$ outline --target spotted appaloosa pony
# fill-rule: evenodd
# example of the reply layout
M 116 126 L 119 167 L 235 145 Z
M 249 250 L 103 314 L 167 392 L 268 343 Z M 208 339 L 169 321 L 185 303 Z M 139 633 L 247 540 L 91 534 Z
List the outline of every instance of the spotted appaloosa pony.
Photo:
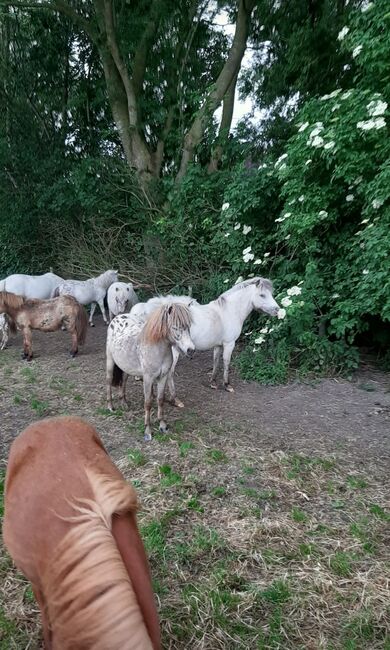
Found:
M 3 530 L 5 544 L 16 565 L 30 581 L 41 611 L 45 646 L 49 650 L 161 650 L 159 625 L 147 560 L 136 522 L 137 498 L 133 487 L 126 482 L 107 454 L 95 429 L 79 418 L 61 417 L 35 422 L 16 438 L 11 448 L 5 482 L 5 512 Z
M 14 334 L 18 328 L 23 334 L 24 357 L 29 361 L 33 358 L 32 343 L 32 330 L 39 330 L 47 332 L 55 331 L 63 327 L 71 333 L 72 343 L 71 356 L 75 356 L 78 351 L 78 345 L 85 343 L 88 321 L 84 307 L 71 296 L 62 296 L 48 300 L 28 300 L 18 295 L 2 291 L 0 295 L 0 313 L 5 313 L 8 317 L 9 327 Z

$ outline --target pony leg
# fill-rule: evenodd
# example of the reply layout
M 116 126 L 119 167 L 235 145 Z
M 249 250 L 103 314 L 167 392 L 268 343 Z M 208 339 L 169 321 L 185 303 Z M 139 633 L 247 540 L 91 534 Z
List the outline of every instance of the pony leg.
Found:
M 170 396 L 170 400 L 171 404 L 177 407 L 182 408 L 184 407 L 184 403 L 176 397 L 176 391 L 173 377 L 179 356 L 179 352 L 176 347 L 172 347 L 172 351 L 173 361 L 171 368 L 168 375 L 168 385 Z
M 102 313 L 103 317 L 103 319 L 106 325 L 108 325 L 108 321 L 107 321 L 105 309 L 104 304 L 104 299 L 103 299 L 99 301 L 98 300 L 99 307 Z
M 213 369 L 211 378 L 210 383 L 210 387 L 214 389 L 218 388 L 217 387 L 216 381 L 216 377 L 219 365 L 222 350 L 222 346 L 216 346 L 213 351 Z
M 144 441 L 152 441 L 151 424 L 151 414 L 152 396 L 153 382 L 151 378 L 144 375 L 143 381 L 144 391 L 144 398 L 145 418 L 145 422 Z
M 78 338 L 77 333 L 75 329 L 73 329 L 71 333 L 72 347 L 70 353 L 73 359 L 77 354 L 78 352 Z
M 126 385 L 128 377 L 128 373 L 123 372 L 123 377 L 122 382 L 120 388 L 120 400 L 124 408 L 127 404 L 126 395 Z
M 106 382 L 107 404 L 107 408 L 111 411 L 113 411 L 112 396 L 112 386 L 114 366 L 114 360 L 107 348 L 106 359 Z
M 92 303 L 91 304 L 90 314 L 89 317 L 89 323 L 91 327 L 94 327 L 93 321 L 93 317 L 96 307 L 96 303 L 94 302 Z
M 33 357 L 32 346 L 32 333 L 30 328 L 26 326 L 23 330 L 23 357 L 28 360 L 26 361 L 31 361 Z
M 1 347 L 0 349 L 3 350 L 5 349 L 8 342 L 8 339 L 9 337 L 7 329 L 3 329 L 2 334 L 2 340 Z
M 167 381 L 168 375 L 163 376 L 157 383 L 157 390 L 158 412 L 159 428 L 160 432 L 164 433 L 169 429 L 164 419 L 164 413 L 163 409 L 164 405 L 164 394 Z
M 223 352 L 223 359 L 224 371 L 223 376 L 224 388 L 229 392 L 234 392 L 234 388 L 229 384 L 229 369 L 231 357 L 233 350 L 235 346 L 235 342 L 224 345 Z

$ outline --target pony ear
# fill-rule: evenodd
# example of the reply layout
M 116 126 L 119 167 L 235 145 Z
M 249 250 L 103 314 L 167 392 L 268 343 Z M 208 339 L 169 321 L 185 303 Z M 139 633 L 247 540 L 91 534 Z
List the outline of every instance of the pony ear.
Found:
M 117 286 L 115 289 L 117 293 L 119 289 L 119 288 Z
M 256 282 L 256 286 L 260 288 L 262 286 L 263 282 L 262 283 L 262 278 L 259 278 Z

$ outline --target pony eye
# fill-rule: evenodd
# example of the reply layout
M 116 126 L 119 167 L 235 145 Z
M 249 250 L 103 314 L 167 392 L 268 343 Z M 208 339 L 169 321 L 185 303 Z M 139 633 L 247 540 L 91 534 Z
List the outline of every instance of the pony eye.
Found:
M 265 298 L 266 298 L 266 296 L 263 292 L 262 294 L 261 292 L 260 297 Z

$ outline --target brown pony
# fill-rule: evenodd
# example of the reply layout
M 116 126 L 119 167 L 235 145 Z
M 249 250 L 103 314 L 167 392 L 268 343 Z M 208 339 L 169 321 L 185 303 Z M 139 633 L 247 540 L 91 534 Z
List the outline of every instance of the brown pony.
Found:
M 72 296 L 63 296 L 49 300 L 27 299 L 12 293 L 0 291 L 0 313 L 6 313 L 9 318 L 9 327 L 14 334 L 18 328 L 23 334 L 24 358 L 30 361 L 33 357 L 32 346 L 32 330 L 51 331 L 56 331 L 62 326 L 71 333 L 72 339 L 71 357 L 75 357 L 78 351 L 78 344 L 85 343 L 88 322 L 85 310 Z
M 136 522 L 137 498 L 133 487 L 127 483 L 110 459 L 95 429 L 79 418 L 62 417 L 42 420 L 29 426 L 13 443 L 9 457 L 5 486 L 5 510 L 3 531 L 5 544 L 15 563 L 30 581 L 41 611 L 46 649 L 54 650 L 161 650 L 159 625 L 147 560 Z

